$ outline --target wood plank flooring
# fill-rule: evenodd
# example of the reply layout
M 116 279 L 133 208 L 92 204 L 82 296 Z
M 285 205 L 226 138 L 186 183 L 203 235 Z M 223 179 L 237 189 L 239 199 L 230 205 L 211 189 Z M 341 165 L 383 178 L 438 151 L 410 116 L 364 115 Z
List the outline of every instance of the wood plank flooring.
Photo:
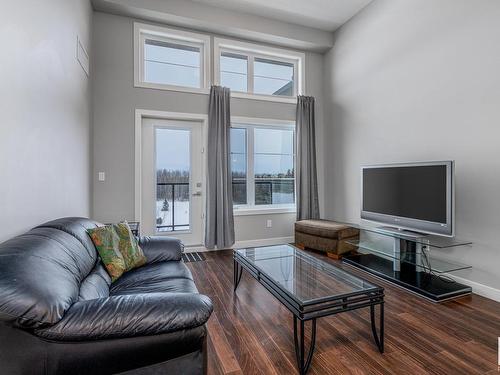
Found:
M 385 354 L 379 354 L 370 331 L 369 308 L 318 319 L 316 348 L 309 374 L 392 374 L 396 375 L 413 374 L 467 375 L 472 374 L 500 374 L 497 364 L 497 344 L 500 333 L 500 303 L 475 295 L 440 304 L 434 304 L 394 286 L 344 265 L 348 270 L 382 286 L 386 289 L 385 320 Z M 245 271 L 236 294 L 233 293 L 232 276 L 233 269 L 232 250 L 205 253 L 205 261 L 188 263 L 200 292 L 209 296 L 214 303 L 214 311 L 208 323 L 208 375 L 229 374 L 297 374 L 293 341 L 292 314 Z M 312 254 L 326 261 L 342 267 L 340 263 L 318 254 Z

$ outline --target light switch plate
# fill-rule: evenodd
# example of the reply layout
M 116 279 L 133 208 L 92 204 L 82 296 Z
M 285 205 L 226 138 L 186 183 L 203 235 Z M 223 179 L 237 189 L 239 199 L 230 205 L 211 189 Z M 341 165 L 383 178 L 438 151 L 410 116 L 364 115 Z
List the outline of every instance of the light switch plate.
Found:
M 99 172 L 98 175 L 98 180 L 101 181 L 105 181 L 105 172 Z

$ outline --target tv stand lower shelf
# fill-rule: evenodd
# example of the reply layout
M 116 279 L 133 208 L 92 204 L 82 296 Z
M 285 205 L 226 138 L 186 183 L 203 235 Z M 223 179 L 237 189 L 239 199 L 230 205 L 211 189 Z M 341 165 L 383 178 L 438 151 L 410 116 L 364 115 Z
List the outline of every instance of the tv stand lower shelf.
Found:
M 371 253 L 357 253 L 357 254 L 345 256 L 342 261 L 347 265 L 355 267 L 368 272 L 373 275 L 391 282 L 412 292 L 429 299 L 434 302 L 441 302 L 470 294 L 472 291 L 471 287 L 450 280 L 437 274 L 422 271 L 413 265 L 408 263 L 401 263 L 399 271 L 394 270 L 394 261 Z

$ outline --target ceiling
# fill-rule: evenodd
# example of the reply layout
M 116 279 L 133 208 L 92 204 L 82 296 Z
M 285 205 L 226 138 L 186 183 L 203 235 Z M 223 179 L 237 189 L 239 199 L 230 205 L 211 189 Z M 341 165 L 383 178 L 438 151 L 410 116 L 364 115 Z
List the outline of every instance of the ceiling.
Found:
M 310 27 L 327 31 L 333 31 L 343 24 L 373 0 L 192 0 L 190 1 L 211 5 L 217 7 L 269 18 L 291 23 Z

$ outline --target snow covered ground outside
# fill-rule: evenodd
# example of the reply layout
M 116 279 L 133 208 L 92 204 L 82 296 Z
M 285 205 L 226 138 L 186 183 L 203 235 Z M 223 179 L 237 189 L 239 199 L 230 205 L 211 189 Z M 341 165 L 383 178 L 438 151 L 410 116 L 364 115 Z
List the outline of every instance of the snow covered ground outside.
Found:
M 190 201 L 176 201 L 175 203 L 175 225 L 188 224 L 184 227 L 177 227 L 176 230 L 188 230 L 190 221 Z M 166 211 L 162 211 L 164 204 L 164 200 L 158 200 L 156 203 L 156 218 L 161 218 L 163 222 L 156 224 L 161 226 L 168 225 L 172 225 L 172 201 L 168 199 L 168 205 L 169 209 Z M 273 204 L 288 204 L 293 203 L 293 195 L 289 193 L 273 193 Z M 173 228 L 160 228 L 160 231 L 171 231 Z
M 292 193 L 273 193 L 273 204 L 290 204 L 294 203 L 294 197 Z
M 189 212 L 190 206 L 190 201 L 175 201 L 175 216 L 174 221 L 176 226 L 181 224 L 189 224 L 190 220 L 190 216 Z M 172 225 L 172 201 L 169 200 L 168 203 L 169 211 L 162 211 L 164 200 L 158 200 L 156 203 L 156 218 L 161 218 L 163 223 L 157 225 Z M 188 230 L 189 226 L 187 225 L 186 227 L 176 228 L 176 230 Z M 173 228 L 160 228 L 160 231 L 171 231 Z

